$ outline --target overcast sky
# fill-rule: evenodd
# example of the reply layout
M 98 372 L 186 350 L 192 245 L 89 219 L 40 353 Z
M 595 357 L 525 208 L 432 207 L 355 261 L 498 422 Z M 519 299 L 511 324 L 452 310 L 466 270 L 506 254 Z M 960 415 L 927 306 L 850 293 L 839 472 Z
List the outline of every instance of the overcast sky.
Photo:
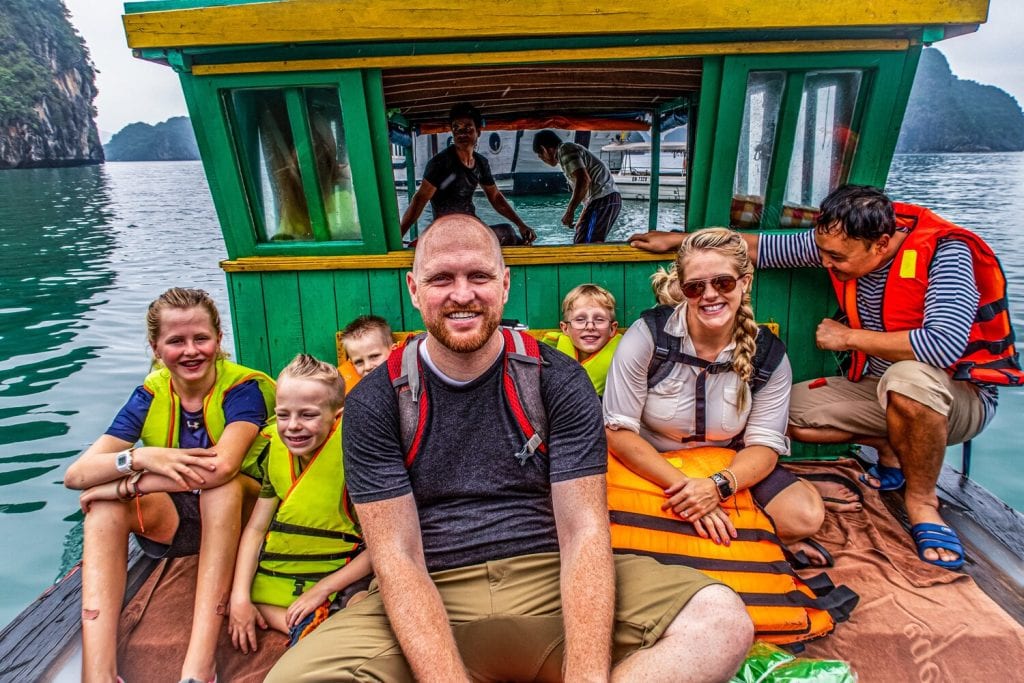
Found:
M 129 123 L 140 121 L 152 123 L 187 114 L 177 77 L 170 68 L 133 58 L 127 46 L 121 21 L 122 3 L 110 0 L 63 0 L 71 12 L 73 24 L 85 39 L 97 70 L 98 95 L 95 103 L 98 109 L 98 125 L 105 139 Z M 989 19 L 976 33 L 941 42 L 937 45 L 947 57 L 954 73 L 959 77 L 997 86 L 1012 94 L 1019 103 L 1024 103 L 1024 52 L 1021 48 L 1024 31 L 1024 2 L 1020 0 L 991 0 Z

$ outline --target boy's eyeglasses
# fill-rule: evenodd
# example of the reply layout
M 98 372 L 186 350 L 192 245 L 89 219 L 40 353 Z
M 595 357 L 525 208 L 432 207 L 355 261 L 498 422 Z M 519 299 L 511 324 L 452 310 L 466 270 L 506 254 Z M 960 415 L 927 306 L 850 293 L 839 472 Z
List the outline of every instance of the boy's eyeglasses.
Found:
M 455 134 L 470 133 L 474 131 L 475 127 L 471 125 L 451 125 L 451 131 Z
M 738 279 L 730 275 L 720 275 L 712 278 L 683 282 L 680 287 L 685 297 L 691 299 L 700 298 L 704 293 L 709 282 L 718 292 L 725 294 L 732 292 L 737 285 Z
M 609 327 L 611 320 L 607 318 L 597 317 L 590 319 L 580 317 L 567 321 L 573 329 L 580 330 L 586 329 L 589 325 L 593 325 L 595 329 L 601 330 Z

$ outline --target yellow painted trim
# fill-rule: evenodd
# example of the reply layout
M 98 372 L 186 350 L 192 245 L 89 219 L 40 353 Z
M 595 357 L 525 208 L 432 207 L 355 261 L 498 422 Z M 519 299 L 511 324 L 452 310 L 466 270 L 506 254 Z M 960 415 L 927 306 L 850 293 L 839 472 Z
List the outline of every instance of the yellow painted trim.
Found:
M 432 40 L 529 36 L 621 35 L 625 34 L 756 29 L 760 30 L 840 27 L 917 26 L 982 23 L 987 19 L 988 0 L 720 0 L 676 0 L 672 2 L 625 3 L 620 0 L 533 0 L 529 2 L 501 0 L 476 0 L 469 11 L 464 0 L 291 0 L 285 1 L 134 13 L 123 17 L 130 48 L 156 48 L 321 42 Z
M 199 76 L 256 73 L 341 70 L 348 69 L 488 65 L 515 63 L 535 63 L 613 59 L 696 57 L 727 54 L 763 54 L 858 51 L 905 51 L 911 45 L 908 39 L 865 39 L 861 40 L 818 40 L 759 42 L 731 42 L 681 45 L 532 50 L 512 52 L 491 52 L 369 57 L 252 62 L 229 64 L 197 65 L 193 67 L 193 74 Z
M 414 251 L 405 250 L 376 255 L 346 256 L 247 257 L 222 261 L 219 266 L 226 272 L 262 272 L 328 270 L 355 270 L 411 268 Z M 509 247 L 502 250 L 507 266 L 538 265 L 557 265 L 579 263 L 596 263 L 666 261 L 672 258 L 673 254 L 653 254 L 624 245 L 582 245 L 570 248 L 565 246 L 533 247 Z

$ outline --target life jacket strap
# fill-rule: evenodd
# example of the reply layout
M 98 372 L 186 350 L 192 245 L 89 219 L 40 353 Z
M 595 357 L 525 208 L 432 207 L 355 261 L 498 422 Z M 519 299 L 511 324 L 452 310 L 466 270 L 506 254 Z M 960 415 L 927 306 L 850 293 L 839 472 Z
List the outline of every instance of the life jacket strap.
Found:
M 955 366 L 952 376 L 954 380 L 970 381 L 978 384 L 1000 386 L 1024 386 L 1024 373 L 1019 364 L 1016 354 L 987 363 L 981 364 L 969 361 L 962 361 Z
M 261 552 L 259 558 L 259 562 L 268 561 L 284 561 L 295 562 L 308 561 L 312 562 L 319 561 L 330 561 L 346 559 L 350 559 L 362 552 L 360 548 L 353 548 L 352 550 L 333 553 L 307 554 Z
M 340 540 L 357 545 L 362 545 L 362 539 L 358 536 L 344 532 L 317 528 L 282 522 L 275 520 L 271 522 L 268 531 L 273 531 L 291 534 L 334 539 Z
M 717 559 L 668 553 L 662 553 L 640 549 L 622 548 L 615 548 L 614 552 L 622 554 L 630 554 L 647 556 L 657 560 L 660 564 L 685 566 L 702 571 L 711 571 L 755 573 L 796 576 L 795 572 L 787 561 L 783 560 L 768 562 Z
M 1001 313 L 1008 310 L 1008 300 L 1005 296 L 999 299 L 979 307 L 976 314 L 975 321 L 979 323 L 984 322 L 988 322 L 992 320 Z
M 263 575 L 278 578 L 283 578 L 299 582 L 317 582 L 328 576 L 334 572 L 283 572 L 267 569 L 258 565 L 256 572 Z
M 859 601 L 859 595 L 846 586 L 833 586 L 826 592 L 814 591 L 817 596 L 813 598 L 798 590 L 794 590 L 783 594 L 763 593 L 749 593 L 745 592 L 738 594 L 747 606 L 775 607 L 798 607 L 824 610 L 828 612 L 837 623 L 847 620 Z
M 1012 330 L 1004 339 L 998 340 L 978 340 L 968 343 L 962 355 L 966 356 L 981 351 L 987 351 L 993 355 L 1001 355 L 1012 348 L 1015 340 Z
M 671 519 L 618 510 L 610 510 L 609 513 L 611 522 L 619 525 L 680 534 L 695 537 L 701 537 L 693 524 L 679 519 Z M 769 541 L 779 545 L 783 545 L 777 535 L 762 529 L 737 529 L 737 537 L 733 540 L 746 541 Z

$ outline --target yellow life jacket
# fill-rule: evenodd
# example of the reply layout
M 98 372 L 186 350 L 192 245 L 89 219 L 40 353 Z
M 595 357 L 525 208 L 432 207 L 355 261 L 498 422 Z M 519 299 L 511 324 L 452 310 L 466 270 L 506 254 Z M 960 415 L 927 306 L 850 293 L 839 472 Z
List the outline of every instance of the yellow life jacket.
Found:
M 614 353 L 622 337 L 620 333 L 616 333 L 599 351 L 580 363 L 588 375 L 598 395 L 603 397 L 607 376 Z M 574 359 L 578 360 L 578 352 L 569 336 L 563 333 L 552 332 L 545 335 L 542 341 Z
M 272 435 L 270 449 L 265 465 L 268 476 L 281 501 L 265 539 L 252 585 L 251 596 L 254 603 L 277 605 L 286 607 L 318 581 L 341 568 L 357 554 L 362 543 L 353 513 L 348 508 L 342 458 L 341 424 L 339 419 L 326 441 L 313 456 L 301 474 L 296 475 L 295 460 L 275 431 Z
M 610 454 L 607 478 L 612 544 L 616 552 L 651 556 L 665 564 L 679 564 L 697 569 L 733 588 L 743 600 L 760 639 L 775 643 L 790 643 L 814 639 L 831 633 L 837 622 L 846 620 L 859 597 L 845 586 L 835 587 L 824 573 L 805 581 L 798 577 L 788 562 L 770 519 L 754 502 L 749 490 L 741 490 L 723 505 L 738 533 L 729 546 L 719 545 L 698 535 L 693 525 L 660 508 L 666 496 L 659 486 L 634 473 Z M 736 451 L 713 447 L 701 447 L 663 454 L 670 463 L 690 477 L 704 477 L 728 467 Z
M 216 363 L 216 379 L 214 385 L 203 401 L 203 417 L 206 431 L 213 446 L 219 440 L 226 426 L 226 419 L 223 407 L 225 397 L 232 389 L 246 381 L 255 380 L 262 394 L 267 411 L 267 428 L 275 424 L 275 382 L 264 373 L 247 368 L 224 359 L 218 359 Z M 177 448 L 179 443 L 179 420 L 181 413 L 180 400 L 172 384 L 169 370 L 161 368 L 152 372 L 144 379 L 143 388 L 153 396 L 143 427 L 141 438 L 144 445 Z M 259 459 L 269 441 L 263 434 L 259 434 L 244 457 L 241 466 L 241 471 L 261 481 Z

